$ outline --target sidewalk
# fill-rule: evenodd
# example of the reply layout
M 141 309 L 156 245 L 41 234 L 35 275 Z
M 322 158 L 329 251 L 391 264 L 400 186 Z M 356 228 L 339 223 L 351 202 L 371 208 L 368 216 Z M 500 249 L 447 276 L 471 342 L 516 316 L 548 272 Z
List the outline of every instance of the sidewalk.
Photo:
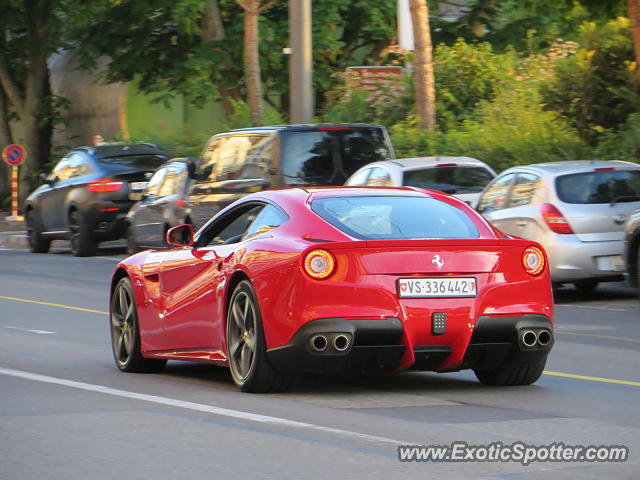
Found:
M 26 233 L 24 222 L 15 222 L 13 221 L 9 222 L 5 220 L 5 214 L 0 214 L 0 247 L 22 249 L 28 249 L 28 239 Z

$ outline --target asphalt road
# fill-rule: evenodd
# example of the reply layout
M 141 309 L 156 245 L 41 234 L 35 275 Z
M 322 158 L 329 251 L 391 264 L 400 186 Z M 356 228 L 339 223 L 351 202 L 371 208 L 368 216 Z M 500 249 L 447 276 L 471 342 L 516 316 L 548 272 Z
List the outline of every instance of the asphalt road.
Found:
M 543 376 L 533 387 L 491 388 L 480 385 L 470 371 L 448 374 L 406 373 L 377 377 L 299 377 L 290 393 L 265 395 L 238 393 L 226 369 L 172 361 L 162 374 L 122 374 L 114 367 L 108 339 L 108 287 L 110 272 L 123 255 L 121 248 L 102 250 L 102 256 L 80 259 L 61 249 L 42 256 L 18 250 L 0 249 L 0 480 L 17 479 L 154 478 L 204 479 L 225 478 L 346 478 L 539 479 L 636 479 L 640 477 L 640 309 L 636 292 L 622 284 L 607 285 L 586 298 L 569 288 L 557 292 L 556 325 L 557 340 Z M 630 448 L 630 459 L 624 463 L 534 463 L 525 467 L 516 462 L 455 463 L 398 461 L 397 445 L 445 445 L 462 440 L 471 445 L 487 445 L 493 442 L 545 445 L 560 441 L 566 445 L 624 445 Z

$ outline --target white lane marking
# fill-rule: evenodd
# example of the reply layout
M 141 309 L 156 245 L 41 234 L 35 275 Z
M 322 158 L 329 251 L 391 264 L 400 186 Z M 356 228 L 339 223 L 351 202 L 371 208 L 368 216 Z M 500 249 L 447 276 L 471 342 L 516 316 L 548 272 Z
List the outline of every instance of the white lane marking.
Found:
M 329 427 L 277 417 L 270 416 L 185 401 L 169 398 L 116 389 L 104 386 L 70 380 L 0 367 L 0 374 L 3 375 L 58 385 L 120 397 L 144 401 L 167 406 L 208 413 L 220 416 L 235 418 L 247 421 L 310 430 L 375 442 L 388 443 L 399 445 L 411 444 L 412 442 L 398 440 L 346 430 Z
M 57 334 L 57 332 L 44 330 L 32 329 L 27 329 L 19 327 L 11 326 L 0 326 L 2 328 L 21 331 L 30 333 L 43 334 Z

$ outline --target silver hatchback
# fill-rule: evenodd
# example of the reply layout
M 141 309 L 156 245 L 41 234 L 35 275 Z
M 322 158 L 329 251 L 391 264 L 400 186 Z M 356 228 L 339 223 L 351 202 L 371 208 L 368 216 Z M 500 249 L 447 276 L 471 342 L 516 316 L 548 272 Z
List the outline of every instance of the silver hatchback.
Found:
M 477 208 L 482 215 L 499 229 L 508 234 L 537 241 L 545 247 L 551 268 L 551 277 L 554 284 L 572 283 L 581 291 L 591 291 L 601 282 L 623 280 L 624 265 L 622 256 L 625 220 L 632 212 L 640 207 L 640 165 L 621 161 L 566 161 L 514 167 L 501 173 L 482 193 Z

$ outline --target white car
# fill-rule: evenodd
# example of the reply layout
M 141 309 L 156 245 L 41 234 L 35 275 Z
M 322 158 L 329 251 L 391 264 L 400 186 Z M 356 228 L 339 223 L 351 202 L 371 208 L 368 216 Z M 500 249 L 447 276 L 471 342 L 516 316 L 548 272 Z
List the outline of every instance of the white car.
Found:
M 355 172 L 344 184 L 348 186 L 412 186 L 437 190 L 451 194 L 475 207 L 485 186 L 496 177 L 496 173 L 488 165 L 481 161 L 470 157 L 446 157 L 429 157 L 407 158 L 375 162 L 365 165 Z

